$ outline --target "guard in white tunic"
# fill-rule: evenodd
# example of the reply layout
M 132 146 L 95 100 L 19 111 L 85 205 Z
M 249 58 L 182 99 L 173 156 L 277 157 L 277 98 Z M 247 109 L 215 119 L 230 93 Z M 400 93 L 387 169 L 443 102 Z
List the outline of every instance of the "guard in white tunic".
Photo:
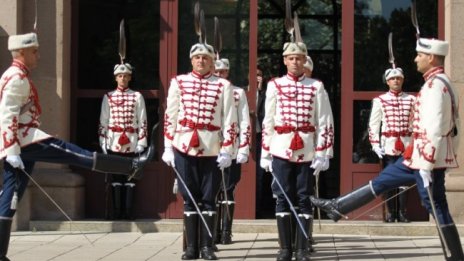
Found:
M 417 184 L 417 188 L 422 201 L 429 213 L 433 214 L 431 202 L 428 192 L 430 188 L 437 215 L 436 219 L 443 236 L 442 240 L 449 248 L 449 256 L 445 250 L 445 260 L 464 260 L 464 256 L 458 231 L 450 214 L 445 193 L 445 169 L 458 167 L 456 159 L 458 133 L 460 135 L 458 111 L 458 97 L 448 77 L 444 72 L 444 62 L 449 46 L 448 42 L 442 40 L 419 38 L 416 47 L 417 55 L 415 61 L 418 71 L 422 73 L 425 81 L 415 101 L 413 111 L 413 130 L 412 139 L 402 156 L 395 163 L 388 166 L 374 179 L 364 186 L 347 194 L 331 200 L 313 198 L 312 202 L 323 210 L 335 221 L 339 220 L 342 216 L 368 203 L 386 191 L 405 185 Z
M 22 35 L 11 35 L 8 40 L 8 48 L 12 55 L 13 59 L 12 65 L 6 70 L 0 79 L 0 159 L 4 160 L 3 171 L 3 187 L 0 193 L 0 260 L 10 260 L 6 257 L 8 249 L 12 219 L 16 211 L 16 206 L 28 185 L 29 178 L 25 173 L 32 174 L 35 162 L 43 162 L 73 165 L 105 173 L 116 173 L 136 178 L 140 178 L 142 168 L 154 157 L 154 146 L 153 131 L 149 148 L 145 153 L 134 159 L 115 155 L 109 155 L 93 152 L 83 149 L 76 145 L 56 138 L 39 129 L 40 123 L 41 108 L 37 89 L 30 77 L 30 71 L 36 67 L 39 59 L 38 42 L 36 32 Z
M 263 123 L 263 135 L 261 160 L 260 164 L 266 171 L 272 171 L 299 212 L 299 218 L 305 230 L 309 231 L 310 221 L 313 217 L 313 213 L 310 198 L 314 191 L 311 177 L 314 171 L 319 171 L 328 168 L 329 160 L 333 156 L 334 134 L 334 123 L 329 98 L 322 82 L 305 76 L 304 67 L 307 58 L 307 50 L 305 44 L 301 42 L 286 42 L 283 48 L 283 61 L 287 68 L 287 74 L 281 77 L 270 80 L 267 87 L 265 106 L 265 117 Z M 291 260 L 293 251 L 292 244 L 291 220 L 290 206 L 282 192 L 277 185 L 273 183 L 273 192 L 277 197 L 276 216 L 279 235 L 280 249 L 277 260 Z M 309 244 L 300 228 L 297 227 L 296 237 L 295 256 L 297 260 L 309 260 Z
M 402 154 L 410 142 L 412 131 L 412 126 L 411 122 L 412 110 L 415 97 L 402 91 L 402 87 L 404 80 L 403 70 L 397 66 L 386 70 L 384 76 L 385 81 L 389 88 L 389 91 L 373 99 L 371 112 L 369 122 L 369 139 L 373 150 L 382 162 L 383 168 L 394 163 Z M 401 222 L 409 222 L 406 213 L 407 193 L 404 192 L 408 187 L 399 187 L 401 188 L 391 190 L 384 194 L 384 199 L 389 199 L 386 203 L 388 211 L 385 218 L 385 222 L 391 223 L 396 221 Z M 398 197 L 391 198 L 398 193 Z
M 165 149 L 162 158 L 165 163 L 175 168 L 185 181 L 189 190 L 200 207 L 204 218 L 212 232 L 216 218 L 216 197 L 220 189 L 221 177 L 221 170 L 230 166 L 234 152 L 234 146 L 236 138 L 237 123 L 234 111 L 234 105 L 233 88 L 228 80 L 217 77 L 212 74 L 214 51 L 212 46 L 202 42 L 192 46 L 190 52 L 191 63 L 193 68 L 192 72 L 174 77 L 171 81 L 168 93 L 164 122 L 164 143 Z M 200 256 L 207 260 L 216 259 L 213 249 L 213 239 L 209 236 L 206 228 L 200 220 L 193 203 L 188 195 L 185 187 L 180 184 L 179 189 L 184 200 L 184 220 L 187 238 L 187 247 L 182 259 L 195 259 Z M 198 227 L 200 223 L 200 252 L 198 248 Z
M 147 145 L 147 118 L 144 98 L 140 92 L 134 91 L 129 88 L 129 84 L 132 76 L 132 66 L 127 63 L 115 65 L 114 69 L 115 81 L 118 83 L 116 89 L 104 95 L 101 107 L 99 130 L 99 143 L 104 153 L 118 155 L 128 157 L 134 157 L 139 153 L 143 152 Z M 135 183 L 120 175 L 112 175 L 112 179 L 113 219 L 133 219 L 133 206 L 135 187 Z
M 233 85 L 234 105 L 234 110 L 237 116 L 237 138 L 234 145 L 234 153 L 232 157 L 232 165 L 224 170 L 225 183 L 227 196 L 227 201 L 225 196 L 221 196 L 222 202 L 221 212 L 222 218 L 218 218 L 218 228 L 220 228 L 219 236 L 221 244 L 231 244 L 232 227 L 235 204 L 234 191 L 241 177 L 241 164 L 246 163 L 248 160 L 250 150 L 251 136 L 251 128 L 249 111 L 247 99 L 244 89 Z M 224 58 L 215 61 L 215 75 L 224 79 L 228 79 L 230 67 L 229 60 Z

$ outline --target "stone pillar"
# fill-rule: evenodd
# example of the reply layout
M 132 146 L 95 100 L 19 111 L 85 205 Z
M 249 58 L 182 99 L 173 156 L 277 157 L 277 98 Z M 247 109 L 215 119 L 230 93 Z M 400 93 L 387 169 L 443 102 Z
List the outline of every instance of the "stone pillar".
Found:
M 464 101 L 464 50 L 464 34 L 461 33 L 464 26 L 464 19 L 461 18 L 464 11 L 464 0 L 445 0 L 445 38 L 450 44 L 450 51 L 445 63 L 445 70 L 450 77 L 452 83 L 455 88 L 460 101 L 460 105 L 459 112 L 461 120 L 460 125 L 460 140 L 461 144 L 457 150 L 459 167 L 460 168 L 448 170 L 446 178 L 447 197 L 449 205 L 450 211 L 454 219 L 455 223 L 464 223 L 464 203 L 462 199 L 464 198 L 464 135 L 464 107 L 462 102 Z

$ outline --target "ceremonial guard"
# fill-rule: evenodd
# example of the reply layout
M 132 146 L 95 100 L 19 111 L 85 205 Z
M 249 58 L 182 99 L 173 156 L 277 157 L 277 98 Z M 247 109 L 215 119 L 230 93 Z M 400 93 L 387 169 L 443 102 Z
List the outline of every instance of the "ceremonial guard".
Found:
M 11 35 L 8 40 L 8 48 L 12 55 L 13 59 L 12 65 L 5 71 L 0 80 L 0 131 L 1 135 L 0 144 L 0 159 L 4 159 L 3 189 L 0 195 L 0 260 L 10 260 L 6 257 L 8 249 L 12 219 L 16 211 L 16 205 L 21 198 L 26 188 L 35 163 L 39 161 L 44 162 L 74 165 L 101 172 L 109 172 L 139 178 L 143 167 L 150 161 L 154 154 L 153 139 L 147 152 L 134 159 L 112 155 L 107 155 L 89 151 L 81 148 L 76 145 L 56 138 L 39 129 L 40 123 L 41 108 L 37 89 L 30 77 L 30 71 L 36 67 L 39 59 L 38 40 L 36 33 L 30 33 L 19 35 Z
M 371 112 L 369 122 L 369 140 L 374 151 L 382 162 L 383 168 L 394 163 L 402 154 L 410 142 L 412 131 L 411 119 L 413 104 L 415 100 L 414 96 L 403 92 L 402 88 L 404 81 L 403 69 L 395 66 L 390 34 L 389 39 L 390 61 L 392 64 L 392 68 L 386 70 L 384 76 L 384 82 L 389 86 L 389 91 L 373 99 Z M 393 189 L 383 194 L 386 201 L 387 211 L 384 221 L 389 223 L 397 221 L 400 222 L 409 222 L 406 213 L 407 193 L 405 192 L 407 188 L 402 186 L 398 189 Z M 398 194 L 398 197 L 393 197 Z
M 230 166 L 234 152 L 234 147 L 236 136 L 236 115 L 234 111 L 233 89 L 229 81 L 213 75 L 214 63 L 214 50 L 212 46 L 206 43 L 204 19 L 197 4 L 195 8 L 195 25 L 197 33 L 200 37 L 200 42 L 192 46 L 190 50 L 190 57 L 193 70 L 189 74 L 178 75 L 171 80 L 168 93 L 164 122 L 164 142 L 165 150 L 161 159 L 168 165 L 173 167 L 178 179 L 182 184 L 178 186 L 184 201 L 184 220 L 187 243 L 185 252 L 182 256 L 183 260 L 197 259 L 199 256 L 206 260 L 213 260 L 218 259 L 214 253 L 212 233 L 216 216 L 216 197 L 219 191 L 221 182 L 221 170 Z
M 131 90 L 128 86 L 132 76 L 132 68 L 130 64 L 126 63 L 121 63 L 114 66 L 114 73 L 117 84 L 117 89 L 104 95 L 101 108 L 99 131 L 99 143 L 104 153 L 113 154 L 128 157 L 134 157 L 138 154 L 144 151 L 147 145 L 147 118 L 144 98 L 139 92 Z M 119 175 L 112 175 L 112 180 L 113 218 L 118 219 L 122 218 L 127 219 L 133 219 L 132 213 L 134 196 L 135 184 L 134 180 L 128 181 L 126 177 Z
M 220 228 L 219 236 L 221 244 L 231 244 L 232 227 L 235 204 L 234 191 L 241 177 L 241 164 L 245 163 L 248 161 L 251 139 L 251 129 L 248 104 L 246 94 L 242 88 L 233 85 L 234 105 L 234 109 L 237 116 L 237 138 L 235 142 L 235 149 L 232 158 L 232 165 L 224 170 L 225 185 L 226 195 L 222 196 L 221 209 L 222 218 L 217 219 L 219 220 L 218 228 Z M 230 67 L 229 60 L 223 57 L 215 62 L 215 75 L 224 79 L 228 79 Z
M 309 260 L 309 245 L 310 239 L 307 235 L 313 214 L 310 197 L 313 193 L 312 175 L 327 167 L 333 154 L 334 134 L 333 118 L 329 99 L 322 82 L 304 76 L 304 66 L 306 62 L 307 50 L 305 45 L 302 41 L 297 29 L 291 42 L 285 43 L 283 49 L 283 61 L 287 68 L 287 75 L 270 80 L 267 87 L 263 128 L 262 154 L 260 163 L 263 168 L 272 173 L 275 179 L 272 186 L 273 192 L 277 197 L 276 215 L 280 247 L 277 259 L 281 261 L 292 260 L 292 240 L 291 225 L 291 213 L 299 215 L 296 219 L 298 223 L 296 235 L 295 254 L 296 260 Z M 287 18 L 290 22 L 286 22 L 288 32 L 293 32 L 293 21 L 287 12 Z M 298 22 L 294 23 L 296 30 Z M 289 13 L 290 8 L 286 7 Z M 290 1 L 286 1 L 288 6 Z
M 328 216 L 335 221 L 339 220 L 344 215 L 366 204 L 387 191 L 403 185 L 417 184 L 417 188 L 422 201 L 429 213 L 433 214 L 436 221 L 446 260 L 464 260 L 462 248 L 458 231 L 449 212 L 445 191 L 445 169 L 457 167 L 456 154 L 457 139 L 456 132 L 459 127 L 458 104 L 456 93 L 452 86 L 448 77 L 444 72 L 444 62 L 449 46 L 448 42 L 432 39 L 419 38 L 416 47 L 417 55 L 415 59 L 417 70 L 423 74 L 425 82 L 417 96 L 413 109 L 413 129 L 412 140 L 401 157 L 393 164 L 388 165 L 377 177 L 364 186 L 347 194 L 331 200 L 319 199 L 312 198 L 313 203 L 318 207 L 327 212 Z

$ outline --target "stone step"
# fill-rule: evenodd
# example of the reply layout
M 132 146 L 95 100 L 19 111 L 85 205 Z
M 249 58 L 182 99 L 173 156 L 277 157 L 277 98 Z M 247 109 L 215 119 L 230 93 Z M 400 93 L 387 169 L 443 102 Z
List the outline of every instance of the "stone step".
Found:
M 110 232 L 140 232 L 144 233 L 161 232 L 182 232 L 182 219 L 163 219 L 161 220 L 146 220 L 124 221 L 90 220 L 80 220 L 71 222 L 67 221 L 30 221 L 29 228 L 32 231 L 59 231 L 82 232 L 97 232 L 101 233 Z M 437 229 L 434 222 L 389 223 L 384 223 L 380 221 L 340 221 L 336 223 L 328 220 L 321 220 L 320 228 L 318 220 L 315 220 L 313 234 L 347 234 L 354 235 L 417 236 L 432 236 L 437 235 Z M 273 219 L 261 219 L 259 220 L 234 220 L 233 231 L 239 233 L 277 233 L 276 221 Z M 464 233 L 464 224 L 456 225 L 462 236 Z

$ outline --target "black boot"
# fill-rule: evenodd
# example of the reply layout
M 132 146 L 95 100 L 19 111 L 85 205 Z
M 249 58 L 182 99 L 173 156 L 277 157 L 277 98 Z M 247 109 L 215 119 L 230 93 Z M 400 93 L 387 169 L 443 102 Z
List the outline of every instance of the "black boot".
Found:
M 223 208 L 222 199 L 222 192 L 218 194 L 216 206 L 217 212 L 215 225 L 214 234 L 214 242 L 215 244 L 219 244 L 221 243 L 222 219 L 222 215 L 223 211 L 222 206 Z
M 232 234 L 232 227 L 234 211 L 235 203 L 234 201 L 228 201 L 233 203 L 229 204 L 228 204 L 228 202 L 223 203 L 223 210 L 222 227 L 221 240 L 221 244 L 231 244 L 232 242 L 232 238 L 231 240 Z M 228 216 L 227 210 L 227 206 L 229 210 L 229 214 Z
M 143 168 L 153 159 L 155 152 L 156 130 L 159 123 L 158 123 L 152 128 L 151 135 L 150 144 L 143 154 L 139 156 L 132 158 L 125 157 L 116 155 L 111 155 L 99 153 L 94 153 L 94 158 L 95 156 L 93 170 L 106 173 L 110 173 L 124 175 L 128 175 L 129 179 L 133 178 L 138 180 L 142 178 L 143 172 Z
M 322 210 L 327 213 L 327 216 L 336 222 L 346 214 L 366 204 L 376 198 L 371 188 L 370 184 L 368 184 L 351 192 L 350 193 L 331 200 L 315 198 L 316 197 L 311 197 L 311 200 L 314 206 L 318 207 Z
M 407 192 L 404 191 L 408 188 L 400 187 L 399 190 L 400 193 L 398 197 L 399 200 L 398 201 L 399 205 L 398 210 L 399 208 L 398 215 L 398 222 L 409 223 L 410 221 L 407 217 L 406 213 L 407 197 Z
M 276 213 L 277 227 L 278 228 L 279 240 L 280 249 L 277 256 L 277 261 L 291 261 L 292 257 L 292 242 L 291 219 L 291 213 Z
M 387 223 L 393 223 L 396 221 L 397 217 L 397 211 L 396 202 L 397 198 L 396 197 L 392 197 L 396 194 L 396 189 L 393 189 L 383 194 L 384 200 L 390 199 L 387 201 L 386 202 L 387 211 L 384 222 L 385 221 Z
M 452 225 L 447 225 L 442 227 L 443 236 L 444 236 L 449 249 L 451 253 L 451 257 L 446 257 L 446 253 L 445 256 L 446 260 L 449 261 L 464 261 L 464 256 L 462 247 L 459 234 L 455 224 L 450 224 Z
M 0 261 L 11 261 L 6 257 L 8 250 L 9 245 L 11 230 L 12 220 L 6 220 L 2 219 L 1 221 L 0 219 Z
M 313 236 L 313 228 L 314 218 L 312 215 L 309 219 L 308 234 L 308 244 L 309 244 L 308 248 L 310 252 L 314 252 L 315 251 L 313 246 L 315 243 Z
M 183 259 L 181 260 L 191 260 L 198 259 L 199 255 L 198 248 L 198 225 L 199 217 L 197 213 L 194 213 L 190 212 L 188 213 L 184 213 L 184 224 L 186 243 L 186 248 L 184 253 L 181 258 Z
M 300 227 L 298 225 L 296 233 L 296 240 L 295 255 L 296 261 L 310 261 L 310 247 L 309 240 L 306 239 Z M 306 218 L 304 215 L 299 215 L 299 217 L 298 217 L 302 224 L 305 231 L 309 231 L 310 221 L 311 217 L 309 217 L 309 214 Z M 309 233 L 308 236 L 309 238 Z
M 296 228 L 299 226 L 297 221 L 294 215 L 291 215 L 291 226 L 292 244 L 292 249 L 296 249 L 296 231 L 300 228 Z M 295 209 L 297 212 L 298 213 L 297 207 L 295 207 Z
M 122 187 L 121 183 L 112 183 L 112 195 L 113 209 L 112 218 L 116 220 L 121 219 L 122 198 Z
M 200 224 L 200 257 L 201 257 L 205 260 L 217 260 L 217 258 L 214 252 L 213 243 L 213 239 L 208 233 L 208 231 L 202 221 Z M 212 232 L 214 228 L 215 212 L 203 212 L 203 216 L 210 231 Z
M 135 188 L 135 183 L 126 183 L 125 186 L 125 192 L 124 211 L 124 219 L 130 220 L 134 220 L 133 209 L 134 196 Z

